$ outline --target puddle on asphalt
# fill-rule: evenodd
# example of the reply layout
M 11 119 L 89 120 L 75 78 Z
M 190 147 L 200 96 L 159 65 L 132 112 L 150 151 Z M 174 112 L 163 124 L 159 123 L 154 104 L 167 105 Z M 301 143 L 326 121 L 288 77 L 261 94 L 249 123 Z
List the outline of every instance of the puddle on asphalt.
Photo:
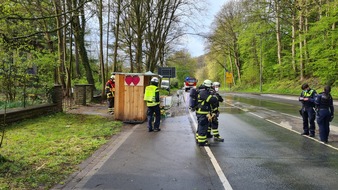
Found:
M 301 105 L 300 104 L 298 105 L 281 102 L 274 102 L 270 100 L 264 99 L 265 98 L 261 99 L 259 97 L 255 98 L 246 97 L 240 96 L 234 96 L 226 95 L 224 99 L 231 104 L 236 104 L 236 102 L 240 102 L 240 104 L 236 106 L 242 106 L 243 102 L 245 106 L 248 106 L 246 108 L 252 111 L 250 108 L 261 107 L 289 114 L 294 115 L 296 114 L 298 110 Z

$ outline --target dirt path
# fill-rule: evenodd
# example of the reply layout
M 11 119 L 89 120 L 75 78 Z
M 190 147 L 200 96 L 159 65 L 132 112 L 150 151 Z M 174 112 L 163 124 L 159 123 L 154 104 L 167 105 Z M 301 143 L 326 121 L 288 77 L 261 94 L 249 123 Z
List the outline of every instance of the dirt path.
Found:
M 90 103 L 85 106 L 81 105 L 76 105 L 65 109 L 66 114 L 67 113 L 78 114 L 95 115 L 98 115 L 114 119 L 114 116 L 109 113 L 107 109 L 107 105 L 103 103 Z

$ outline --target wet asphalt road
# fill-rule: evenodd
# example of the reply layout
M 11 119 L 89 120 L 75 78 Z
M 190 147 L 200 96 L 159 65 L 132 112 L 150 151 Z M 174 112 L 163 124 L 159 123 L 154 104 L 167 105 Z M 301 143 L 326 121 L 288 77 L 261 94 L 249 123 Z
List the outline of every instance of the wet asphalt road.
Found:
M 162 132 L 156 132 L 148 133 L 146 127 L 143 125 L 138 126 L 128 138 L 110 158 L 106 162 L 83 186 L 79 186 L 78 189 L 221 189 L 222 187 L 218 184 L 218 179 L 214 171 L 209 170 L 210 166 L 206 160 L 208 160 L 199 147 L 195 146 L 190 126 L 184 127 L 180 125 L 185 123 L 189 124 L 185 116 L 181 116 L 174 119 L 169 118 L 164 122 L 170 122 L 167 124 L 162 124 Z
M 194 139 L 194 132 L 196 123 L 194 113 L 184 115 L 174 114 L 163 121 L 161 125 L 162 131 L 155 133 L 147 133 L 146 123 L 134 126 L 130 126 L 120 135 L 114 139 L 101 151 L 89 159 L 81 171 L 73 175 L 68 184 L 54 188 L 57 189 L 176 189 L 225 189 L 271 189 L 338 189 L 338 152 L 335 139 L 335 132 L 332 132 L 329 145 L 321 144 L 317 138 L 310 138 L 299 135 L 301 131 L 301 122 L 297 110 L 297 101 L 289 101 L 285 99 L 274 100 L 274 98 L 255 99 L 256 95 L 246 95 L 228 94 L 224 96 L 226 101 L 222 105 L 219 119 L 221 136 L 226 140 L 222 143 L 211 142 L 211 146 L 206 148 L 196 146 Z M 221 170 L 216 172 L 214 163 L 209 160 L 215 159 Z M 223 173 L 231 187 L 224 185 Z M 184 101 L 179 106 L 181 110 L 186 111 Z M 207 152 L 210 148 L 213 159 Z M 174 102 L 173 106 L 177 106 L 173 95 Z
M 180 104 L 174 113 L 173 113 L 161 123 L 161 132 L 148 132 L 146 122 L 135 126 L 126 126 L 123 133 L 113 138 L 109 144 L 101 150 L 85 163 L 83 163 L 81 171 L 73 175 L 65 185 L 59 185 L 53 189 L 78 189 L 82 190 L 89 189 L 97 189 L 146 190 L 166 189 L 170 190 L 185 189 L 194 189 L 198 190 L 213 189 L 224 189 L 211 163 L 208 156 L 203 148 L 196 146 L 193 130 L 184 104 Z
M 325 145 L 318 141 L 317 137 L 313 138 L 309 138 L 301 136 L 302 128 L 302 122 L 300 118 L 297 114 L 300 105 L 298 101 L 282 99 L 270 98 L 254 95 L 248 95 L 228 94 L 224 96 L 226 101 L 222 105 L 222 112 L 219 118 L 220 128 L 219 126 L 220 133 L 225 139 L 225 143 L 212 143 L 211 149 L 233 189 L 338 189 L 338 152 L 336 139 L 337 131 L 331 132 L 330 145 Z
M 317 142 L 263 120 L 259 120 L 250 114 L 244 113 L 233 115 L 223 113 L 219 120 L 222 125 L 220 132 L 225 139 L 224 143 L 214 144 L 211 148 L 223 171 L 233 189 L 333 189 L 337 189 L 338 185 L 338 151 Z

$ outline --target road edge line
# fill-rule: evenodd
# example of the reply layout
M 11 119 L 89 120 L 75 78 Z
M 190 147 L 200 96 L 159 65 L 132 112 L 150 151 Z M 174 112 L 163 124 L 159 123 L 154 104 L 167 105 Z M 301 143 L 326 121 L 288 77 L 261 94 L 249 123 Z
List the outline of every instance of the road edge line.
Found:
M 124 132 L 122 132 L 113 140 L 109 142 L 107 147 L 104 149 L 111 149 L 107 152 L 103 151 L 92 160 L 90 162 L 83 170 L 78 172 L 65 186 L 61 187 L 62 190 L 63 189 L 83 189 L 84 186 L 97 171 L 98 169 L 102 167 L 105 162 L 109 159 L 126 140 L 133 132 L 136 128 L 140 126 L 142 124 L 138 124 L 134 126 L 129 130 Z M 52 188 L 55 189 L 60 189 L 60 188 Z
M 264 119 L 263 117 L 253 113 L 249 111 L 247 111 L 239 107 L 229 103 L 225 103 L 227 104 L 241 110 L 257 117 L 264 120 L 276 125 L 283 128 L 298 134 L 300 134 L 299 132 L 292 129 L 290 129 L 279 124 L 273 121 L 268 119 Z M 314 138 L 304 135 L 304 137 L 308 138 L 324 145 L 328 147 L 338 151 L 338 148 L 333 146 L 329 144 L 327 144 L 315 138 Z M 283 115 L 287 115 L 291 116 L 293 115 L 285 114 Z M 300 118 L 300 117 L 293 116 L 293 117 Z
M 232 190 L 232 188 L 229 182 L 226 177 L 217 161 L 210 148 L 208 147 L 204 147 L 207 153 L 214 168 L 224 188 L 224 189 L 228 190 Z M 189 114 L 195 128 L 196 131 L 197 129 L 197 123 L 194 118 L 191 111 L 189 111 Z

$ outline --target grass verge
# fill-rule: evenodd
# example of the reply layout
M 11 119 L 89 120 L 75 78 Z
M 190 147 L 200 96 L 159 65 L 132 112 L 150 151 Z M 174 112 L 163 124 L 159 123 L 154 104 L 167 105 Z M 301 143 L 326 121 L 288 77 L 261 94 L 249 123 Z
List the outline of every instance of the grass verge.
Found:
M 77 166 L 84 160 L 93 154 L 99 147 L 107 142 L 111 136 L 119 132 L 122 126 L 122 122 L 113 121 L 101 116 L 68 114 L 64 113 L 60 113 L 30 120 L 14 124 L 6 128 L 5 138 L 2 146 L 0 149 L 0 189 L 50 189 L 50 188 L 66 179 L 69 175 L 77 170 Z

